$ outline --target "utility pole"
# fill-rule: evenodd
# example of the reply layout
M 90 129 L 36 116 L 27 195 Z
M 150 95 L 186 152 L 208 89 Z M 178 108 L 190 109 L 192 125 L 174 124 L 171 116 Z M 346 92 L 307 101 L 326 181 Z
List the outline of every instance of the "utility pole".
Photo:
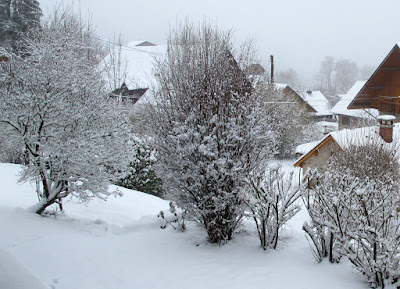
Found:
M 274 83 L 274 59 L 273 55 L 270 55 L 271 69 L 271 83 Z

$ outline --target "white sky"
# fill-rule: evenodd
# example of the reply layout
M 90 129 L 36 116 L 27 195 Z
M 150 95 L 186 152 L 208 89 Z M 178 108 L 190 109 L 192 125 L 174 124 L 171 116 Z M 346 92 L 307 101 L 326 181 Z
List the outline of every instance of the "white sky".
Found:
M 250 37 L 257 42 L 261 61 L 265 67 L 269 60 L 269 55 L 274 54 L 275 71 L 293 67 L 306 84 L 311 85 L 313 76 L 318 71 L 321 60 L 326 56 L 343 57 L 357 62 L 361 68 L 364 64 L 377 66 L 400 38 L 400 0 L 263 0 L 119 0 L 62 0 L 67 3 L 73 3 L 77 7 L 81 6 L 82 15 L 89 15 L 100 37 L 111 39 L 121 33 L 125 42 L 144 39 L 157 44 L 165 44 L 165 37 L 170 27 L 174 27 L 175 23 L 188 17 L 195 23 L 205 19 L 215 22 L 222 28 L 232 28 L 235 32 L 236 38 L 240 41 Z M 44 14 L 48 13 L 50 7 L 61 0 L 39 0 Z

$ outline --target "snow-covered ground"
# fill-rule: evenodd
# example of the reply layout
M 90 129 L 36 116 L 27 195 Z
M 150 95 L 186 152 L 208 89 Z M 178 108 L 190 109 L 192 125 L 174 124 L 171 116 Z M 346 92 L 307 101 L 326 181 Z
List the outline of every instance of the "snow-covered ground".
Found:
M 253 224 L 247 221 L 234 240 L 223 246 L 211 245 L 205 241 L 204 231 L 190 223 L 185 233 L 175 231 L 170 227 L 164 230 L 160 229 L 157 215 L 160 210 L 168 210 L 168 202 L 139 192 L 123 189 L 124 196 L 119 198 L 111 198 L 106 202 L 95 200 L 87 206 L 70 201 L 64 204 L 66 214 L 56 217 L 43 217 L 29 213 L 23 209 L 37 202 L 33 187 L 29 184 L 17 184 L 16 179 L 20 166 L 0 163 L 0 289 L 111 289 L 172 288 L 176 289 L 199 288 L 241 288 L 294 288 L 298 289 L 369 288 L 362 277 L 358 275 L 348 262 L 333 264 L 326 262 L 319 264 L 315 262 L 301 228 L 302 224 L 307 217 L 306 211 L 302 211 L 291 221 L 284 234 L 284 239 L 277 250 L 263 251 L 260 247 Z M 290 169 L 290 163 L 285 163 L 283 168 Z

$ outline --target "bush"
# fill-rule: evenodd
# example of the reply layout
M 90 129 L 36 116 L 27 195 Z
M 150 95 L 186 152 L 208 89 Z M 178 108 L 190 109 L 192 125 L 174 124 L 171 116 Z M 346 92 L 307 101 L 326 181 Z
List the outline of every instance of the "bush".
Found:
M 400 171 L 398 161 L 396 145 L 386 145 L 377 140 L 371 139 L 359 145 L 350 145 L 344 151 L 333 156 L 327 171 L 323 174 L 308 172 L 306 179 L 311 184 L 304 194 L 304 201 L 311 217 L 311 224 L 305 224 L 304 229 L 310 238 L 314 253 L 318 261 L 328 256 L 331 262 L 339 261 L 341 257 L 347 257 L 362 274 L 366 276 L 372 287 L 384 287 L 386 280 L 396 280 L 400 275 L 400 214 L 398 207 L 400 201 L 398 176 Z

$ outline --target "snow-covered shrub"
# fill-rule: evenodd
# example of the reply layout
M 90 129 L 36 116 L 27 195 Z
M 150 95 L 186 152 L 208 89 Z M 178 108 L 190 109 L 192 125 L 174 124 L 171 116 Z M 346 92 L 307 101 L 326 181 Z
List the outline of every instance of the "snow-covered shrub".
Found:
M 117 181 L 116 184 L 123 187 L 136 190 L 157 196 L 162 198 L 163 194 L 162 183 L 161 179 L 157 177 L 154 167 L 156 160 L 156 151 L 152 148 L 147 140 L 135 137 L 133 141 L 131 156 L 131 161 L 128 167 L 128 171 L 125 176 Z
M 168 54 L 166 58 L 158 62 L 155 70 L 158 83 L 157 102 L 152 109 L 152 131 L 158 154 L 158 172 L 162 180 L 167 197 L 188 213 L 188 218 L 202 224 L 207 231 L 210 243 L 219 243 L 232 239 L 235 230 L 241 222 L 243 211 L 240 193 L 246 177 L 264 158 L 270 152 L 268 126 L 264 121 L 264 114 L 259 104 L 259 95 L 253 92 L 253 87 L 241 68 L 249 66 L 248 49 L 234 58 L 231 34 L 206 24 L 198 28 L 187 23 L 170 34 Z
M 161 220 L 161 225 L 159 226 L 163 229 L 164 229 L 169 225 L 176 230 L 178 227 L 180 231 L 185 231 L 186 229 L 186 212 L 179 212 L 177 209 L 175 204 L 171 201 L 169 204 L 170 208 L 169 210 L 170 214 L 163 211 L 160 211 L 158 216 Z
M 282 226 L 288 221 L 300 210 L 300 206 L 296 202 L 301 195 L 301 190 L 293 184 L 293 171 L 287 176 L 280 167 L 268 169 L 265 174 L 250 176 L 247 182 L 247 189 L 243 195 L 243 199 L 248 212 L 247 216 L 253 218 L 256 224 L 259 238 L 263 249 L 272 248 L 276 249 L 278 242 Z
M 327 172 L 322 175 L 312 174 L 307 177 L 311 180 L 310 188 L 306 190 L 304 200 L 311 217 L 311 225 L 305 225 L 305 230 L 311 239 L 319 259 L 328 255 L 332 261 L 336 261 L 341 257 L 346 256 L 362 274 L 366 276 L 372 287 L 384 287 L 386 280 L 397 280 L 400 275 L 400 212 L 398 208 L 400 200 L 398 176 L 400 172 L 396 144 L 388 145 L 372 139 L 361 144 L 348 146 L 344 151 L 332 156 Z
M 12 140 L 27 152 L 27 159 L 23 179 L 38 181 L 37 194 L 40 202 L 31 209 L 40 215 L 49 206 L 67 196 L 77 197 L 82 203 L 96 197 L 105 198 L 109 195 L 108 184 L 113 177 L 106 168 L 112 167 L 120 171 L 127 166 L 127 150 L 130 133 L 128 125 L 123 114 L 117 111 L 107 99 L 101 72 L 97 66 L 97 41 L 90 28 L 82 25 L 80 18 L 69 11 L 56 11 L 43 24 L 41 30 L 33 31 L 24 39 L 24 49 L 23 54 L 8 52 L 9 62 L 0 62 L 0 121 L 7 125 Z
M 303 201 L 311 220 L 309 224 L 306 220 L 302 228 L 306 233 L 314 255 L 317 261 L 321 262 L 324 258 L 329 257 L 330 262 L 338 262 L 341 257 L 341 246 L 346 242 L 348 226 L 350 225 L 349 214 L 350 207 L 346 206 L 347 199 L 350 192 L 354 189 L 352 181 L 342 176 L 328 170 L 325 174 L 319 174 L 316 170 L 312 171 L 310 169 L 305 176 L 307 188 L 303 194 Z

